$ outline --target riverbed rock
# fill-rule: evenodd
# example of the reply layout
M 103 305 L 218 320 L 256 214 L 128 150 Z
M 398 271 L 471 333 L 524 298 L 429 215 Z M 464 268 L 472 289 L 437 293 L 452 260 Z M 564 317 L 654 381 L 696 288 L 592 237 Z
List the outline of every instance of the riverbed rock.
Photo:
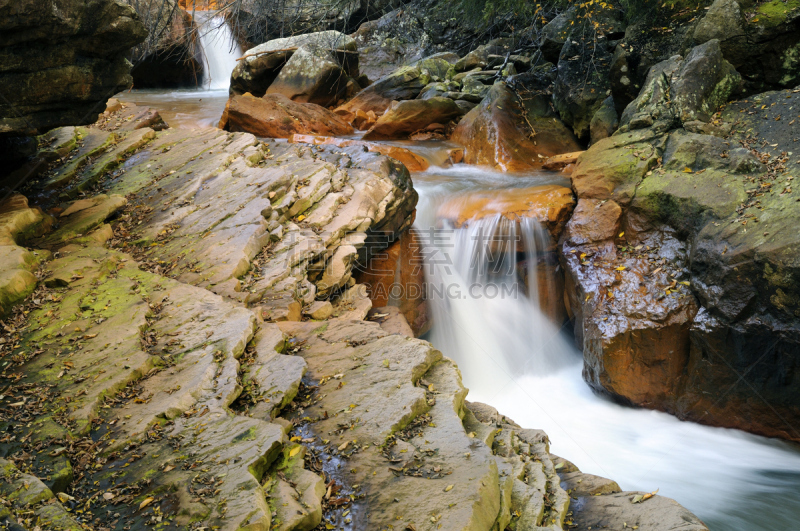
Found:
M 416 230 L 410 229 L 402 234 L 399 239 L 387 248 L 370 254 L 364 262 L 357 267 L 355 277 L 358 282 L 366 286 L 373 307 L 397 307 L 404 319 L 411 328 L 414 337 L 418 337 L 429 331 L 432 325 L 431 312 L 427 302 L 423 241 Z
M 428 98 L 430 99 L 394 102 L 362 138 L 368 140 L 407 138 L 410 134 L 424 129 L 432 124 L 447 124 L 452 120 L 461 116 L 463 112 L 452 99 L 441 97 Z
M 345 135 L 353 133 L 352 127 L 343 121 L 335 114 L 321 106 L 311 103 L 298 103 L 281 94 L 268 94 L 260 99 L 249 94 L 238 96 L 234 95 L 230 98 L 219 124 L 221 129 L 236 132 L 248 132 L 262 137 L 275 138 L 287 138 L 295 134 Z
M 26 136 L 37 135 L 59 126 L 90 124 L 103 112 L 108 96 L 131 86 L 130 65 L 126 57 L 131 48 L 144 40 L 147 34 L 134 10 L 125 4 L 110 0 L 89 3 L 71 0 L 66 2 L 24 0 L 19 2 L 6 2 L 0 6 L 0 47 L 3 51 L 0 63 L 0 78 L 7 94 L 0 106 L 0 135 Z
M 513 90 L 503 84 L 493 85 L 483 102 L 465 115 L 451 135 L 451 140 L 465 146 L 465 162 L 471 164 L 485 164 L 507 171 L 521 171 L 540 167 L 546 158 L 556 154 L 581 150 L 576 139 L 565 125 L 557 118 L 544 97 L 531 98 L 522 105 Z
M 558 240 L 575 206 L 575 200 L 571 189 L 563 186 L 553 185 L 543 185 L 523 189 L 515 188 L 492 192 L 471 193 L 465 196 L 451 199 L 443 203 L 437 211 L 437 218 L 446 220 L 456 228 L 467 226 L 472 221 L 501 215 L 510 221 L 518 223 L 524 218 L 536 219 L 550 234 L 553 246 Z
M 358 77 L 357 48 L 353 39 L 337 31 L 331 30 L 271 40 L 246 51 L 231 74 L 230 94 L 234 96 L 250 93 L 258 97 L 263 96 L 272 84 L 280 77 L 281 81 L 274 91 L 302 102 L 310 102 L 332 97 L 327 91 L 334 88 L 343 88 L 346 82 L 342 82 L 340 87 L 336 84 L 339 74 L 343 72 L 350 76 Z M 282 68 L 287 65 L 296 52 L 302 49 L 301 55 L 292 64 L 291 68 L 281 77 Z
M 798 342 L 793 323 L 793 266 L 794 232 L 786 228 L 797 212 L 792 206 L 792 180 L 797 171 L 788 154 L 800 133 L 795 122 L 782 116 L 797 98 L 793 91 L 767 93 L 729 104 L 722 113 L 715 113 L 720 98 L 732 85 L 722 78 L 737 79 L 719 59 L 719 43 L 713 40 L 693 50 L 683 62 L 678 58 L 654 66 L 640 97 L 625 110 L 623 121 L 630 125 L 630 132 L 619 132 L 599 142 L 578 158 L 572 181 L 579 203 L 562 240 L 562 258 L 577 340 L 584 350 L 584 377 L 596 389 L 627 402 L 673 413 L 681 418 L 795 440 L 799 437 L 792 425 L 798 407 L 789 395 L 797 384 L 789 377 L 776 384 L 771 375 L 784 373 L 786 353 L 794 351 Z M 699 70 L 712 72 L 719 90 L 689 90 L 690 84 L 677 83 L 686 72 L 696 71 L 685 79 L 697 81 Z M 723 401 L 710 399 L 718 388 L 730 388 Z M 647 117 L 635 112 L 646 108 Z
M 719 39 L 724 57 L 743 75 L 746 91 L 750 94 L 770 89 L 791 88 L 797 85 L 800 80 L 798 57 L 800 46 L 798 27 L 800 23 L 800 10 L 798 4 L 772 1 L 756 5 L 729 0 L 715 0 L 693 31 L 694 43 L 702 44 L 714 39 Z
M 372 111 L 378 114 L 384 113 L 394 100 L 408 100 L 416 98 L 424 87 L 428 85 L 432 79 L 431 73 L 426 69 L 419 66 L 405 66 L 376 81 L 357 94 L 349 101 L 337 108 L 337 111 L 343 111 L 354 113 L 359 110 L 366 112 Z
M 360 146 L 364 147 L 369 151 L 379 153 L 387 156 L 393 158 L 404 165 L 411 172 L 426 171 L 430 165 L 428 161 L 419 155 L 408 149 L 396 146 L 377 143 L 331 137 L 327 137 L 307 135 L 292 135 L 288 141 L 292 143 L 307 143 L 317 145 L 334 145 L 339 147 Z
M 3 256 L 0 266 L 0 316 L 9 313 L 13 305 L 27 296 L 34 290 L 38 282 L 35 273 L 39 264 L 47 255 L 43 252 L 31 252 L 17 244 L 47 230 L 50 220 L 37 208 L 29 208 L 26 197 L 13 193 L 0 204 L 0 252 Z

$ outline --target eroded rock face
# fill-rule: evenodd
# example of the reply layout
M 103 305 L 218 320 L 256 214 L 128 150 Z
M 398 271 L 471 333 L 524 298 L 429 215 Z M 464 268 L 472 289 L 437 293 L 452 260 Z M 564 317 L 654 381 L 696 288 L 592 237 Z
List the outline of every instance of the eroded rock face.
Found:
M 752 3 L 733 0 L 715 0 L 693 31 L 694 43 L 702 44 L 714 39 L 719 39 L 723 55 L 743 76 L 747 92 L 751 94 L 763 90 L 795 87 L 800 81 L 800 3 L 771 1 L 756 5 Z
M 712 40 L 696 48 L 683 60 L 677 57 L 653 67 L 640 96 L 623 112 L 624 131 L 598 142 L 579 158 L 571 179 L 579 201 L 562 241 L 562 259 L 577 338 L 584 351 L 584 377 L 593 387 L 630 403 L 668 411 L 683 418 L 795 440 L 800 437 L 791 426 L 798 419 L 797 382 L 789 368 L 800 343 L 794 310 L 796 231 L 788 229 L 797 217 L 791 184 L 797 170 L 787 156 L 800 132 L 794 122 L 780 117 L 797 99 L 794 92 L 768 93 L 729 105 L 721 116 L 715 111 L 737 76 L 721 58 L 719 42 Z M 715 389 L 729 389 L 724 398 L 715 398 Z M 704 79 L 713 80 L 702 87 L 694 86 Z
M 465 146 L 465 162 L 472 164 L 485 164 L 507 171 L 525 170 L 540 167 L 548 156 L 581 150 L 576 139 L 565 125 L 557 118 L 544 97 L 533 97 L 522 106 L 515 93 L 502 83 L 491 87 L 486 98 L 463 118 L 452 134 L 451 139 Z
M 358 266 L 355 277 L 358 283 L 366 285 L 374 307 L 394 306 L 398 308 L 400 313 L 411 328 L 414 337 L 418 337 L 429 331 L 432 325 L 430 312 L 426 300 L 425 268 L 422 242 L 414 229 L 410 229 L 401 235 L 394 243 L 384 250 L 375 252 L 368 256 L 364 262 Z
M 297 103 L 281 94 L 268 94 L 261 98 L 246 94 L 239 96 L 233 96 L 229 99 L 219 125 L 221 129 L 236 132 L 248 132 L 262 137 L 277 138 L 288 138 L 296 134 L 341 135 L 351 134 L 354 130 L 351 126 L 340 119 L 337 115 L 321 106 L 309 103 Z
M 132 8 L 114 0 L 105 0 L 89 2 L 73 0 L 17 0 L 0 2 L 0 83 L 4 86 L 5 99 L 0 105 L 0 135 L 36 135 L 58 126 L 90 124 L 105 110 L 105 101 L 112 95 L 131 86 L 130 64 L 125 58 L 130 48 L 144 40 L 146 32 Z

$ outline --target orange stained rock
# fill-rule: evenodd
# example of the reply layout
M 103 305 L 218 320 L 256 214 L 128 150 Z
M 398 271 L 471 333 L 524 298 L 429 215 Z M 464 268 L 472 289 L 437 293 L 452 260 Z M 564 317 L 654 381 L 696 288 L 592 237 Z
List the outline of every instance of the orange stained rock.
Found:
M 481 219 L 499 214 L 515 222 L 522 218 L 535 218 L 541 223 L 548 226 L 565 224 L 575 204 L 571 188 L 555 185 L 544 185 L 527 188 L 516 188 L 470 194 L 451 199 L 440 206 L 437 215 L 452 222 L 454 226 L 460 227 L 475 219 Z

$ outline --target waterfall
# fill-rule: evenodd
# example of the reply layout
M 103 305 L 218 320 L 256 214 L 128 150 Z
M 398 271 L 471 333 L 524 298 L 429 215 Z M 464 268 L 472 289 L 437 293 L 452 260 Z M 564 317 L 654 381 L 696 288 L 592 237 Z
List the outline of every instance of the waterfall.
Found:
M 497 215 L 472 221 L 464 228 L 425 229 L 434 236 L 424 239 L 429 246 L 425 249 L 428 299 L 433 309 L 434 323 L 431 341 L 446 354 L 456 359 L 464 377 L 473 390 L 482 395 L 493 393 L 504 387 L 514 378 L 526 374 L 547 375 L 575 362 L 575 353 L 560 336 L 559 330 L 542 311 L 541 300 L 555 295 L 554 282 L 543 281 L 543 293 L 539 292 L 539 274 L 551 237 L 535 219 L 525 218 L 517 222 Z
M 227 90 L 230 85 L 231 74 L 237 63 L 236 59 L 242 56 L 242 51 L 234 39 L 232 31 L 223 17 L 207 13 L 197 12 L 200 30 L 200 41 L 204 57 L 204 65 L 203 86 L 209 90 Z

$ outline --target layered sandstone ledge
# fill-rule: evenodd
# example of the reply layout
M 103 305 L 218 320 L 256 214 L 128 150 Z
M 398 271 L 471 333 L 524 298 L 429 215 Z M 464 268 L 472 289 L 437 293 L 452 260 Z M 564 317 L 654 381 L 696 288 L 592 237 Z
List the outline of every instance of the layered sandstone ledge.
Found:
M 390 159 L 362 148 L 261 142 L 251 135 L 218 131 L 153 130 L 133 120 L 140 112 L 128 106 L 108 114 L 100 127 L 58 129 L 40 140 L 42 156 L 54 164 L 33 166 L 39 173 L 26 193 L 47 207 L 47 214 L 16 195 L 0 209 L 4 243 L 22 257 L 2 276 L 4 300 L 2 428 L 2 519 L 25 529 L 339 529 L 551 529 L 611 527 L 706 529 L 700 521 L 674 502 L 658 496 L 633 504 L 638 493 L 622 493 L 615 482 L 580 473 L 572 464 L 551 454 L 546 433 L 521 428 L 486 405 L 468 403 L 457 367 L 428 343 L 411 337 L 396 311 L 381 324 L 365 319 L 372 305 L 352 278 L 354 264 L 368 247 L 388 243 L 377 234 L 404 234 L 417 200 L 406 168 Z

